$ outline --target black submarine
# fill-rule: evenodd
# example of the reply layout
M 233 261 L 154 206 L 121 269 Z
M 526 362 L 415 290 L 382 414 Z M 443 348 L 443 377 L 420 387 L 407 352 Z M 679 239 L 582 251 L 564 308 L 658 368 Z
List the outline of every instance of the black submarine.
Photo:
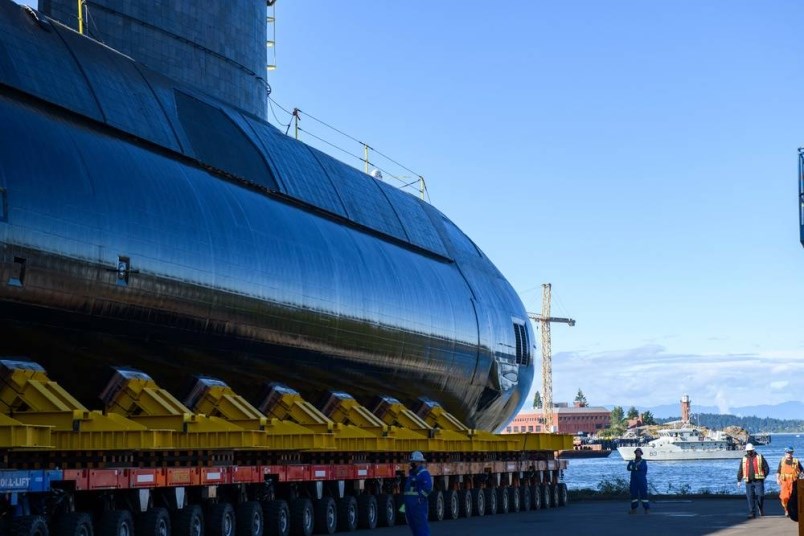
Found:
M 27 7 L 0 0 L 0 355 L 28 358 L 43 365 L 51 377 L 93 408 L 110 365 L 133 365 L 179 395 L 194 374 L 220 377 L 244 395 L 253 397 L 266 381 L 281 381 L 308 396 L 339 389 L 363 400 L 388 394 L 409 403 L 424 395 L 437 401 L 471 426 L 491 430 L 503 425 L 525 402 L 534 374 L 532 329 L 520 298 L 495 266 L 459 228 L 433 206 L 287 136 L 261 118 L 161 74 Z

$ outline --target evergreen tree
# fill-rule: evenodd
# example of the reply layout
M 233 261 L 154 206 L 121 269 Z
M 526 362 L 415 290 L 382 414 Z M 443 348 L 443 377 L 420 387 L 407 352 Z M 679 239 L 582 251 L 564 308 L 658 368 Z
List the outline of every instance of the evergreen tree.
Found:
M 631 406 L 628 411 L 627 416 L 628 419 L 635 419 L 639 417 L 639 411 L 633 406 Z
M 656 423 L 655 419 L 651 412 L 649 411 L 645 411 L 642 415 L 643 424 L 646 425 L 655 425 Z
M 583 393 L 581 389 L 579 388 L 578 392 L 574 400 L 579 407 L 584 407 L 588 406 L 586 398 Z
M 611 426 L 613 428 L 622 427 L 624 420 L 624 413 L 623 408 L 619 406 L 615 406 L 612 410 L 610 414 Z
M 541 409 L 543 404 L 541 396 L 539 391 L 537 390 L 535 393 L 533 401 L 533 408 L 540 409 Z

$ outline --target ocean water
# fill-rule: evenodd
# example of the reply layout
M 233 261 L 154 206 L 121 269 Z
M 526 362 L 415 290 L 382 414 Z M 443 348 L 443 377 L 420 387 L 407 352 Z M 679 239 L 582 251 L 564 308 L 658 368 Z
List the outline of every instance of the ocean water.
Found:
M 740 462 L 740 459 L 726 460 L 672 461 L 661 462 L 648 460 L 648 484 L 650 494 L 663 494 L 698 493 L 702 492 L 744 494 L 744 487 L 736 488 L 736 477 Z M 597 489 L 601 481 L 613 481 L 618 477 L 628 482 L 630 477 L 626 469 L 627 462 L 623 460 L 616 450 L 608 458 L 569 459 L 569 467 L 564 472 L 564 480 L 570 490 L 585 489 Z M 755 449 L 766 458 L 772 475 L 766 481 L 765 492 L 779 492 L 775 477 L 779 460 L 783 457 L 785 447 L 790 446 L 794 448 L 794 457 L 799 458 L 804 466 L 804 434 L 772 434 L 770 445 L 757 445 Z

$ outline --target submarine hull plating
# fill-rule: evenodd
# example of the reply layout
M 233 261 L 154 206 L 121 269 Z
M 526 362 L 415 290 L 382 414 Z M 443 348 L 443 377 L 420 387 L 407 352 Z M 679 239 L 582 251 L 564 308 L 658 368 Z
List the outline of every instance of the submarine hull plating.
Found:
M 265 381 L 283 381 L 310 397 L 332 388 L 362 398 L 385 393 L 409 402 L 423 395 L 434 399 L 471 425 L 494 430 L 523 405 L 533 377 L 532 334 L 522 302 L 500 273 L 475 245 L 436 209 L 279 133 L 267 123 L 173 82 L 61 26 L 0 0 L 0 345 L 0 354 L 29 357 L 43 365 L 55 379 L 93 408 L 110 365 L 129 365 L 143 370 L 179 395 L 192 374 L 217 375 L 251 398 Z

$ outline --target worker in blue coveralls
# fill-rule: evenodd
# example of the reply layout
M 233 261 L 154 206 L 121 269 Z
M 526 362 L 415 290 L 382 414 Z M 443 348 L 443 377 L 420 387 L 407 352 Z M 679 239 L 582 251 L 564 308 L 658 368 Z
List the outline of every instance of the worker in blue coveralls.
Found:
M 642 458 L 643 452 L 640 447 L 634 450 L 635 459 L 628 462 L 627 469 L 630 473 L 630 488 L 631 502 L 629 514 L 635 514 L 641 501 L 645 514 L 649 513 L 650 506 L 648 498 L 647 481 L 647 462 Z
M 407 522 L 414 536 L 430 536 L 430 531 L 428 523 L 428 496 L 433 488 L 431 475 L 424 466 L 425 459 L 421 451 L 415 451 L 411 454 L 409 475 L 405 483 L 403 493 L 404 500 L 403 507 Z

